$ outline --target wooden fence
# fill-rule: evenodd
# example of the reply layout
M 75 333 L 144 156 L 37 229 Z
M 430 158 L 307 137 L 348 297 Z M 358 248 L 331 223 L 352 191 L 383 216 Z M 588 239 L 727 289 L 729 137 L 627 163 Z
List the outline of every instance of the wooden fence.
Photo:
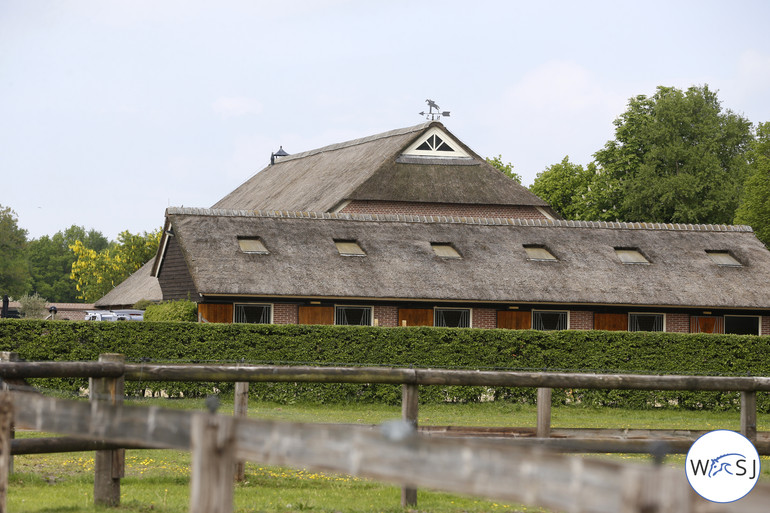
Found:
M 756 434 L 756 392 L 770 390 L 770 379 L 758 377 L 641 376 L 414 369 L 125 364 L 119 355 L 103 355 L 98 362 L 0 362 L 0 377 L 6 378 L 91 376 L 92 404 L 54 399 L 12 391 L 14 420 L 17 426 L 125 446 L 167 447 L 193 451 L 190 512 L 232 512 L 233 480 L 238 459 L 344 473 L 402 484 L 402 500 L 413 504 L 418 486 L 529 504 L 570 512 L 612 512 L 765 511 L 770 497 L 770 488 L 761 483 L 739 503 L 718 505 L 703 500 L 690 489 L 682 470 L 659 465 L 638 465 L 552 453 L 540 447 L 520 447 L 505 440 L 447 439 L 417 434 L 417 385 L 468 385 L 538 387 L 538 443 L 546 443 L 550 425 L 550 388 L 609 388 L 675 390 L 739 390 L 742 394 L 741 429 L 767 451 L 766 433 Z M 368 426 L 304 425 L 221 416 L 214 414 L 122 406 L 121 380 L 166 381 L 232 381 L 244 383 L 261 381 L 375 383 L 402 383 L 404 400 L 402 410 L 403 422 L 374 429 Z M 122 463 L 120 451 L 106 449 L 97 461 L 101 478 L 95 478 L 95 502 L 114 503 L 116 485 L 118 500 Z M 570 440 L 591 445 L 589 450 L 605 452 L 602 439 Z

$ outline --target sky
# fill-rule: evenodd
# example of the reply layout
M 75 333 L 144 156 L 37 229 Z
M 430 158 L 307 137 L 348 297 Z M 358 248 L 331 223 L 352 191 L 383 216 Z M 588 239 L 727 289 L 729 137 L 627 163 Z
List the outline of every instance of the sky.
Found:
M 277 0 L 0 0 L 0 205 L 13 209 L 30 240 L 76 225 L 96 230 L 113 240 L 125 229 L 135 234 L 160 228 L 167 206 L 208 207 L 269 164 L 270 154 L 281 146 L 291 154 L 425 122 L 421 115 L 429 98 L 452 115 L 440 119 L 452 133 L 483 157 L 501 156 L 530 186 L 537 174 L 566 157 L 585 166 L 614 134 L 613 121 L 625 111 L 629 97 L 653 94 L 659 84 L 684 89 L 705 84 L 717 92 L 723 106 L 756 123 L 770 121 L 770 3 L 765 0 L 633 1 Z

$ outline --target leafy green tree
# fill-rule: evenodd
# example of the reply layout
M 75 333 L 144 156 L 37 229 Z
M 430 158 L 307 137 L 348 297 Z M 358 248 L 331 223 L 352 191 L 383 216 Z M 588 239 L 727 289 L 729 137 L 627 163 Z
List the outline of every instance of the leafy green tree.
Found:
M 731 223 L 733 219 L 748 171 L 747 151 L 752 140 L 751 123 L 743 117 L 721 107 L 717 94 L 704 85 L 682 91 L 672 87 L 659 87 L 653 96 L 640 95 L 630 99 L 627 110 L 615 122 L 615 137 L 593 156 L 600 167 L 592 191 L 594 216 L 598 219 L 612 220 L 689 223 Z
M 118 237 L 118 242 L 111 244 L 108 248 L 98 251 L 88 248 L 81 240 L 77 240 L 71 247 L 77 259 L 72 265 L 71 278 L 76 282 L 76 286 L 79 293 L 78 297 L 88 302 L 96 301 L 128 277 L 156 254 L 161 234 L 161 229 L 149 233 L 133 234 L 127 231 L 121 232 Z
M 751 165 L 751 173 L 745 183 L 743 200 L 736 213 L 735 222 L 752 226 L 757 236 L 766 246 L 770 247 L 770 122 L 758 124 L 756 132 L 756 139 L 752 146 L 749 156 Z
M 29 295 L 25 295 L 19 298 L 18 299 L 19 305 L 19 310 L 22 318 L 29 319 L 43 319 L 48 315 L 48 311 L 46 307 L 47 303 L 47 300 L 36 293 Z
M 582 165 L 571 163 L 566 155 L 561 162 L 550 166 L 537 175 L 530 190 L 535 194 L 547 202 L 566 219 L 588 220 L 592 218 L 591 203 L 591 194 L 592 186 L 596 176 L 596 170 L 595 163 L 590 163 L 585 169 Z
M 18 297 L 29 291 L 30 285 L 30 275 L 25 256 L 25 247 L 27 243 L 27 231 L 19 228 L 17 215 L 11 208 L 0 205 L 0 295 L 6 294 L 12 297 Z
M 76 255 L 70 247 L 78 240 L 82 241 L 85 247 L 98 252 L 108 247 L 109 241 L 99 232 L 93 229 L 89 231 L 82 227 L 74 225 L 64 231 L 57 232 L 53 237 L 44 236 L 29 242 L 27 246 L 27 254 L 32 280 L 32 290 L 52 302 L 76 302 L 78 295 L 76 284 L 71 278 L 72 266 L 76 259 Z
M 489 157 L 485 159 L 487 163 L 493 166 L 518 183 L 521 184 L 522 178 L 519 174 L 513 171 L 514 167 L 512 163 L 504 163 L 502 160 L 502 156 L 498 155 L 497 157 L 489 158 Z

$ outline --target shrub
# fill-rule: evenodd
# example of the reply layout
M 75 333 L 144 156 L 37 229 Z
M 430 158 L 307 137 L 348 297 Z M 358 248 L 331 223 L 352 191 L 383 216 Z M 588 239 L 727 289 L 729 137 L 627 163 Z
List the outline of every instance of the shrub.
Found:
M 144 316 L 144 321 L 157 322 L 197 322 L 197 303 L 186 300 L 178 300 L 146 305 Z
M 18 299 L 19 305 L 18 309 L 22 318 L 29 319 L 43 319 L 48 315 L 48 311 L 46 307 L 47 303 L 47 300 L 36 293 L 23 296 Z

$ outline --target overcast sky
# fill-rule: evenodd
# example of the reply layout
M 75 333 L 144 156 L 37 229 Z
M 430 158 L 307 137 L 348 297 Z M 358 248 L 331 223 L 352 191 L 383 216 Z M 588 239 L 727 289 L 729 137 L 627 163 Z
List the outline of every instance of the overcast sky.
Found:
M 567 156 L 584 165 L 613 135 L 613 120 L 623 112 L 630 96 L 653 93 L 659 84 L 681 88 L 705 84 L 716 90 L 723 105 L 755 122 L 770 121 L 770 1 L 491 1 L 177 0 L 0 0 L 0 205 L 11 207 L 30 238 L 51 235 L 74 224 L 98 230 L 112 240 L 122 231 L 141 232 L 161 227 L 166 206 L 208 207 L 269 163 L 270 154 L 280 146 L 292 153 L 417 124 L 428 97 L 452 115 L 441 120 L 459 138 L 484 157 L 502 155 L 530 185 L 538 173 Z

